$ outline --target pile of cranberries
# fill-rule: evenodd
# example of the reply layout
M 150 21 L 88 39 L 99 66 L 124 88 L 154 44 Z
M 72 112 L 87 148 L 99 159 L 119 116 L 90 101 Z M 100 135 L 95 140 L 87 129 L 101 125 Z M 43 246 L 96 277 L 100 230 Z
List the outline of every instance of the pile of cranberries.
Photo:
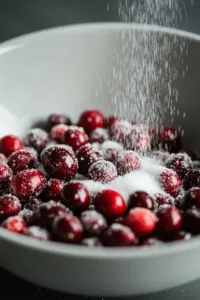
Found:
M 200 159 L 197 154 L 187 149 L 182 148 L 180 136 L 174 128 L 163 128 L 159 133 L 153 128 L 149 129 L 145 124 L 125 121 L 113 116 L 107 118 L 97 110 L 88 110 L 82 113 L 77 123 L 73 124 L 69 117 L 63 114 L 51 114 L 46 121 L 48 132 L 41 128 L 32 128 L 22 140 L 17 136 L 9 135 L 0 138 L 0 226 L 10 231 L 41 240 L 47 240 L 78 244 L 91 247 L 114 246 L 155 246 L 165 242 L 183 240 L 188 240 L 194 235 L 200 234 L 200 169 L 198 168 Z M 127 201 L 115 190 L 107 189 L 90 193 L 84 185 L 84 180 L 89 180 L 106 184 L 121 176 L 141 169 L 141 156 L 147 155 L 160 161 L 165 168 L 159 175 L 159 182 L 164 192 L 151 195 L 142 190 L 132 193 Z

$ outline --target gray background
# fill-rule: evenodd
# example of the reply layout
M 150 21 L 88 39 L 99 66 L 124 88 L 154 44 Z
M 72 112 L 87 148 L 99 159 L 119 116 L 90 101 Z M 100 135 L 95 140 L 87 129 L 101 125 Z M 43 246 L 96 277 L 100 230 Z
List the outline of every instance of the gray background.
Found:
M 4 41 L 13 37 L 41 29 L 68 24 L 94 22 L 103 22 L 122 21 L 118 13 L 118 0 L 29 0 L 0 0 L 0 42 Z M 89 299 L 78 296 L 65 295 L 45 290 L 23 281 L 1 269 L 0 270 L 0 299 L 6 299 L 12 296 L 23 299 L 36 299 L 41 300 L 66 299 L 70 300 L 83 299 Z M 137 300 L 152 300 L 185 299 L 189 300 L 200 299 L 200 280 L 182 287 L 160 293 L 147 296 L 135 297 L 127 298 Z M 200 33 L 200 0 L 181 0 L 187 15 L 183 16 L 182 21 L 180 17 L 175 24 L 170 24 L 174 27 L 197 33 Z M 153 20 L 152 23 L 158 23 L 161 25 L 166 25 L 164 21 Z M 150 0 L 140 0 L 140 3 L 144 2 Z

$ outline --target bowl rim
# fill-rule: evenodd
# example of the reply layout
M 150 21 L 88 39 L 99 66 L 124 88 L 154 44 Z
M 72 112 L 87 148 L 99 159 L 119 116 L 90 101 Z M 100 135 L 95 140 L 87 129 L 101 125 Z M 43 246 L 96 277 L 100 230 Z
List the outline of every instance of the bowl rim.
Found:
M 95 259 L 107 259 L 111 260 L 116 259 L 124 260 L 132 258 L 148 258 L 157 256 L 168 255 L 179 253 L 192 250 L 193 248 L 200 247 L 200 237 L 193 237 L 190 241 L 167 243 L 162 244 L 157 247 L 152 247 L 151 249 L 148 247 L 115 247 L 105 248 L 101 247 L 93 248 L 76 245 L 65 244 L 56 242 L 46 241 L 45 242 L 10 232 L 0 227 L 0 243 L 5 242 L 17 246 L 40 252 L 50 253 L 55 255 L 68 256 L 80 258 Z M 111 31 L 126 30 L 130 30 L 151 31 L 170 35 L 174 35 L 195 41 L 200 42 L 200 35 L 182 30 L 154 25 L 132 23 L 112 22 L 104 22 L 100 23 L 88 23 L 55 27 L 30 33 L 11 39 L 0 44 L 0 55 L 3 55 L 18 48 L 23 47 L 45 37 L 60 34 L 69 34 L 94 32 L 98 30 L 104 31 L 107 30 Z

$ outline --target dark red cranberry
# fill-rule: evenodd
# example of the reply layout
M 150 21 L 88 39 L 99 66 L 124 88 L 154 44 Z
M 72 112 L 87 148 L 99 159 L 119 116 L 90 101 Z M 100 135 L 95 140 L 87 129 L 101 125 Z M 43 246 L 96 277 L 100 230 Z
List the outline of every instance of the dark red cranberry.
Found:
M 14 217 L 10 217 L 4 221 L 1 225 L 3 228 L 15 233 L 24 233 L 25 227 L 26 229 L 26 224 L 24 220 L 19 216 L 12 216 Z
M 104 184 L 107 183 L 108 183 L 117 178 L 118 175 L 117 170 L 114 164 L 111 162 L 104 160 L 99 160 L 92 164 L 88 171 L 88 174 L 89 178 L 95 181 L 98 181 Z
M 180 193 L 174 200 L 174 206 L 180 210 L 183 210 L 185 205 L 184 202 L 184 194 Z
M 151 246 L 149 247 L 153 246 L 157 246 L 163 243 L 161 242 L 163 241 L 161 241 L 157 239 L 152 237 L 153 238 L 149 238 L 145 240 L 142 244 L 142 246 Z
M 80 243 L 83 233 L 83 228 L 78 218 L 70 214 L 66 214 L 64 215 L 63 215 L 56 217 L 53 223 L 53 232 L 55 236 L 57 239 L 67 243 Z
M 146 208 L 150 210 L 154 210 L 154 199 L 147 193 L 143 191 L 138 191 L 130 195 L 129 199 L 128 204 L 129 209 L 137 207 L 141 207 Z
M 50 131 L 50 135 L 49 133 L 51 139 L 59 143 L 62 143 L 65 132 L 69 129 L 69 128 L 70 127 L 65 124 L 59 124 L 54 126 L 53 126 Z
M 181 186 L 181 181 L 178 175 L 173 171 L 169 169 L 165 169 L 167 170 L 161 172 L 158 179 L 162 188 L 164 189 L 164 191 L 174 197 L 175 197 L 179 194 Z
M 131 209 L 128 214 L 125 218 L 125 224 L 132 229 L 132 230 L 139 238 L 148 236 L 152 234 L 156 226 L 156 222 L 157 220 L 155 214 L 148 209 L 144 208 L 133 208 L 135 209 Z
M 114 116 L 108 116 L 110 117 L 106 117 L 105 122 L 105 126 L 106 128 L 110 128 L 116 121 L 119 121 L 119 118 Z
M 54 113 L 50 115 L 49 114 L 48 120 L 49 121 L 47 121 L 50 128 L 51 128 L 56 125 L 63 124 L 70 125 L 71 123 L 71 122 L 68 116 L 64 114 L 60 114 Z
M 200 187 L 200 169 L 194 169 L 192 170 L 191 170 L 186 174 L 184 179 L 183 182 L 183 186 L 185 190 L 188 190 L 193 187 Z
M 45 241 L 50 240 L 51 237 L 49 232 L 46 229 L 38 227 L 39 226 L 32 226 L 25 228 L 24 233 L 24 235 L 25 235 L 36 239 Z
M 97 128 L 103 128 L 105 124 L 105 119 L 102 113 L 96 110 L 86 110 L 88 111 L 84 111 L 81 115 L 78 122 L 78 126 L 83 127 L 86 133 L 88 133 L 88 134 L 95 130 Z
M 108 229 L 105 233 L 103 237 L 103 241 L 105 246 L 131 246 L 136 245 L 138 244 L 138 240 L 135 234 L 129 227 L 122 225 L 118 223 L 113 223 Z
M 158 206 L 164 205 L 168 204 L 166 205 L 173 205 L 174 203 L 173 204 L 174 200 L 173 197 L 172 197 L 169 195 L 165 193 L 156 193 L 155 196 L 155 200 Z
M 34 169 L 38 168 L 39 164 L 39 162 L 37 158 L 34 154 L 29 151 L 22 149 L 23 150 L 19 150 L 11 154 L 8 159 L 8 164 L 12 170 L 15 174 L 21 171 L 28 169 Z
M 103 191 L 98 193 L 94 196 L 93 201 L 96 210 L 103 214 L 103 215 L 107 217 L 116 218 L 121 216 L 125 214 L 126 210 L 126 205 L 125 201 L 121 195 L 117 192 L 113 190 L 105 190 Z
M 24 208 L 25 209 L 26 209 L 34 211 L 38 206 L 42 204 L 42 201 L 41 200 L 37 198 L 34 198 L 29 201 L 30 202 L 25 203 Z
M 28 209 L 23 209 L 23 211 L 22 209 L 18 215 L 19 216 L 22 218 L 23 218 L 23 219 L 27 225 L 31 225 L 33 222 L 33 211 Z
M 109 139 L 108 131 L 106 129 L 102 128 L 96 128 L 90 135 L 90 143 L 98 143 L 102 144 L 104 142 Z
M 180 230 L 182 225 L 182 217 L 180 212 L 177 208 L 170 206 L 160 207 L 157 213 L 158 220 L 157 227 L 158 232 L 164 235 L 174 234 Z
M 177 241 L 186 240 L 190 240 L 192 236 L 191 235 L 189 232 L 181 231 L 177 233 L 173 238 L 173 240 Z
M 183 220 L 183 226 L 184 230 L 194 234 L 199 234 L 200 232 L 200 210 L 199 210 L 195 208 L 191 208 L 193 209 L 189 209 L 184 215 Z
M 89 210 L 81 213 L 80 220 L 84 229 L 86 236 L 100 236 L 105 231 L 107 227 L 107 223 L 103 215 L 94 210 Z
M 50 179 L 44 189 L 41 196 L 43 200 L 43 201 L 47 201 L 51 200 L 58 201 L 61 199 L 62 193 L 64 186 L 64 182 L 60 180 L 56 179 Z
M 1 153 L 0 154 L 0 164 L 3 163 L 7 163 L 7 159 L 5 155 Z
M 117 142 L 108 140 L 109 141 L 106 141 L 102 144 L 101 149 L 102 152 L 105 160 L 112 161 L 112 162 L 116 160 L 117 156 L 122 152 L 123 152 L 123 146 Z
M 33 198 L 39 195 L 45 186 L 46 184 L 46 179 L 43 173 L 38 170 L 26 170 L 21 172 L 14 176 L 11 182 L 10 189 L 12 194 L 13 194 L 17 197 L 22 201 L 26 202 L 32 198 Z
M 8 165 L 4 163 L 0 163 L 0 191 L 6 190 L 8 188 L 11 181 L 11 180 L 13 173 L 9 166 Z
M 167 168 L 171 169 L 177 173 L 181 179 L 183 179 L 187 173 L 187 172 L 191 170 L 193 166 L 192 161 L 188 155 L 187 154 L 179 153 L 174 155 L 172 154 L 167 161 L 166 166 Z
M 89 237 L 84 239 L 83 239 L 81 243 L 81 245 L 82 245 L 89 247 L 93 247 L 91 248 L 96 247 L 102 247 L 102 245 L 100 241 L 97 237 Z
M 35 129 L 31 129 L 27 134 L 24 140 L 25 147 L 26 146 L 32 147 L 40 153 L 46 146 L 49 140 L 48 133 L 42 129 L 38 128 L 33 128 Z
M 127 121 L 121 120 L 115 122 L 114 123 L 110 128 L 110 135 L 113 141 L 119 142 L 123 144 L 125 143 L 131 132 L 132 128 L 132 124 Z
M 127 150 L 118 154 L 114 162 L 120 175 L 124 175 L 133 171 L 140 169 L 141 163 L 140 157 L 139 157 L 137 153 L 131 150 Z
M 193 207 L 193 206 L 197 208 L 198 209 L 200 209 L 200 188 L 196 187 L 192 188 L 185 193 L 184 201 L 184 205 L 185 209 L 188 209 Z
M 178 152 L 180 150 L 181 144 L 180 138 L 178 134 L 177 130 L 176 130 L 172 128 L 165 128 L 160 132 L 159 136 L 162 148 L 174 153 Z
M 74 126 L 70 126 L 66 132 L 65 133 L 63 137 L 63 143 L 69 146 L 75 151 L 77 151 L 81 146 L 87 144 L 89 139 L 88 136 L 83 129 L 84 128 Z
M 21 206 L 20 202 L 18 198 L 12 195 L 8 194 L 7 194 L 0 197 L 0 219 L 4 219 L 8 217 L 17 215 L 20 211 L 21 210 Z
M 63 180 L 69 180 L 74 177 L 78 170 L 78 163 L 73 151 L 69 146 L 64 145 L 60 145 L 58 146 L 50 147 L 43 152 L 42 157 L 43 166 L 48 175 L 54 178 L 60 179 Z
M 90 203 L 90 195 L 88 191 L 83 184 L 76 182 L 71 182 L 67 184 L 66 184 L 64 188 L 63 193 L 64 199 L 63 197 L 63 202 L 65 205 L 70 207 L 73 211 L 78 212 L 86 210 L 89 207 Z
M 9 156 L 14 152 L 22 149 L 23 147 L 23 142 L 16 136 L 12 135 L 8 135 L 1 138 L 0 143 L 0 152 L 4 154 L 4 155 L 8 157 Z

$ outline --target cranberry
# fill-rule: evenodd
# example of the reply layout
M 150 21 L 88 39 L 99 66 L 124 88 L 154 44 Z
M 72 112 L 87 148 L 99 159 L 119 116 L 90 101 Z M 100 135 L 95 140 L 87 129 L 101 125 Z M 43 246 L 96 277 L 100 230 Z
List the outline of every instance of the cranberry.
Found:
M 85 176 L 88 172 L 88 170 L 93 163 L 101 159 L 103 159 L 103 157 L 102 153 L 94 148 L 91 144 L 88 143 L 80 147 L 76 153 L 76 156 L 78 160 L 79 165 L 79 169 L 80 173 L 85 174 Z
M 9 156 L 14 152 L 23 148 L 23 143 L 17 136 L 11 135 L 6 135 L 8 136 L 4 136 L 0 141 L 0 152 L 4 154 L 4 155 L 8 157 Z
M 84 239 L 83 239 L 81 243 L 82 245 L 90 247 L 101 247 L 102 245 L 100 241 L 97 237 L 89 237 Z
M 38 154 L 36 150 L 32 147 L 27 147 L 29 146 L 25 147 L 24 146 L 23 150 L 31 152 L 34 156 L 35 155 L 36 158 L 38 158 Z
M 193 207 L 193 206 L 199 209 L 200 209 L 200 188 L 198 187 L 194 188 L 192 188 L 185 193 L 184 201 L 184 205 L 185 209 L 188 209 Z
M 86 235 L 89 236 L 100 236 L 105 231 L 107 227 L 107 223 L 103 215 L 94 210 L 83 211 L 80 217 L 80 220 L 84 229 Z
M 8 165 L 4 163 L 0 163 L 0 191 L 6 190 L 7 189 L 9 185 L 13 174 L 12 171 Z
M 117 178 L 118 175 L 117 170 L 113 163 L 108 161 L 103 160 L 99 160 L 92 164 L 88 171 L 88 175 L 92 180 L 101 182 L 102 183 L 108 183 Z
M 158 220 L 157 227 L 158 232 L 165 235 L 166 234 L 173 234 L 177 232 L 181 229 L 182 223 L 182 217 L 180 212 L 177 208 L 170 206 L 160 207 L 157 213 Z
M 191 235 L 190 233 L 182 231 L 178 232 L 173 238 L 173 240 L 177 241 L 184 240 L 190 240 L 192 236 Z
M 138 134 L 138 135 L 136 139 L 135 148 L 135 149 L 140 152 L 145 152 L 150 149 L 151 143 L 151 139 L 149 134 L 147 133 L 142 133 Z
M 102 145 L 101 149 L 105 160 L 113 161 L 116 160 L 117 157 L 119 153 L 121 153 L 123 150 L 123 146 L 120 144 L 114 141 L 107 140 L 109 141 L 105 141 Z
M 26 146 L 32 147 L 40 153 L 46 146 L 49 140 L 49 138 L 47 132 L 42 129 L 38 128 L 33 128 L 35 129 L 31 129 L 27 134 L 24 140 L 25 147 Z
M 184 201 L 184 194 L 180 193 L 175 199 L 174 202 L 174 206 L 180 210 L 184 209 L 185 204 Z
M 186 174 L 186 175 L 183 181 L 183 186 L 185 190 L 188 190 L 193 187 L 200 187 L 200 169 L 194 169 L 190 171 Z
M 78 165 L 77 160 L 70 146 L 61 145 L 59 146 L 50 147 L 43 152 L 42 159 L 43 165 L 45 170 L 48 174 L 51 177 L 63 180 L 69 180 L 73 177 L 74 177 L 78 170 Z
M 78 122 L 78 126 L 83 127 L 85 131 L 89 134 L 90 133 L 97 128 L 103 128 L 105 124 L 105 119 L 101 112 L 100 112 L 96 110 L 88 110 L 82 113 Z
M 186 211 L 186 213 L 184 215 L 183 222 L 183 226 L 184 230 L 185 230 L 194 234 L 199 234 L 200 232 L 200 210 L 196 209 L 197 208 L 193 208 Z
M 156 150 L 151 153 L 151 157 L 164 163 L 166 162 L 170 155 L 170 153 L 166 151 Z
M 175 155 L 172 154 L 169 158 L 166 164 L 166 167 L 173 170 L 174 171 L 178 174 L 181 179 L 183 179 L 187 173 L 187 172 L 191 170 L 193 165 L 192 162 L 192 161 L 188 155 L 187 154 L 179 153 Z
M 155 200 L 158 205 L 159 206 L 168 204 L 166 205 L 173 205 L 174 200 L 173 197 L 172 197 L 169 195 L 165 193 L 156 193 L 155 196 Z
M 1 153 L 0 154 L 0 164 L 3 163 L 7 163 L 7 159 L 5 155 Z
M 157 239 L 152 237 L 153 238 L 149 238 L 145 240 L 142 244 L 144 246 L 157 246 L 163 243 L 161 241 Z
M 108 140 L 109 137 L 108 132 L 106 129 L 102 128 L 96 128 L 90 135 L 90 142 L 93 143 L 99 143 L 101 144 L 107 140 Z
M 178 195 L 180 191 L 181 185 L 181 181 L 178 175 L 173 171 L 169 169 L 166 169 L 166 170 L 160 173 L 159 177 L 159 181 L 161 186 L 164 190 L 167 193 L 174 197 Z
M 43 191 L 41 196 L 44 201 L 54 200 L 55 201 L 59 201 L 61 198 L 62 193 L 64 186 L 64 182 L 60 180 L 56 179 L 50 179 L 47 184 Z
M 136 245 L 138 244 L 138 240 L 135 234 L 129 227 L 122 225 L 118 223 L 113 223 L 108 229 L 105 233 L 103 237 L 104 245 L 109 246 L 131 246 Z
M 30 202 L 25 203 L 24 208 L 30 210 L 34 211 L 38 206 L 42 204 L 42 201 L 41 200 L 37 198 L 34 198 L 29 201 Z
M 32 198 L 33 198 L 39 195 L 45 186 L 46 184 L 46 179 L 43 173 L 38 170 L 26 170 L 19 173 L 15 176 L 12 179 L 10 187 L 11 193 L 18 197 L 20 200 L 26 202 Z
M 137 207 L 141 207 L 146 208 L 150 210 L 154 210 L 154 201 L 152 197 L 147 193 L 143 191 L 138 191 L 130 195 L 128 205 L 129 209 Z
M 121 120 L 115 122 L 114 123 L 110 128 L 110 134 L 113 141 L 119 142 L 123 144 L 127 141 L 126 140 L 129 136 L 131 132 L 132 128 L 132 124 L 127 121 Z
M 33 211 L 25 208 L 23 210 L 22 209 L 18 215 L 19 216 L 22 218 L 23 218 L 23 219 L 27 225 L 31 225 L 33 222 Z
M 23 219 L 19 216 L 12 216 L 14 217 L 10 217 L 4 221 L 1 225 L 4 229 L 6 229 L 15 233 L 23 233 L 26 227 L 26 224 Z
M 72 208 L 73 211 L 78 211 L 76 212 L 82 211 L 88 209 L 88 208 L 90 204 L 90 195 L 88 191 L 84 186 L 83 184 L 76 182 L 71 182 L 66 185 L 65 186 L 63 192 L 64 200 L 63 198 L 63 203 L 71 208 Z
M 76 151 L 82 146 L 89 142 L 87 141 L 89 140 L 87 135 L 84 131 L 83 128 L 74 126 L 70 126 L 66 132 L 65 133 L 63 139 L 64 144 L 66 144 L 70 146 L 75 151 Z
M 114 116 L 108 116 L 110 117 L 106 117 L 105 122 L 105 126 L 106 128 L 110 128 L 115 122 L 119 121 L 119 118 Z
M 0 219 L 4 219 L 8 217 L 17 215 L 20 211 L 21 210 L 21 206 L 20 202 L 18 198 L 12 195 L 8 194 L 7 194 L 0 197 Z
M 31 227 L 27 227 L 24 231 L 24 234 L 27 236 L 40 240 L 44 240 L 45 241 L 50 240 L 50 236 L 49 232 L 45 229 L 41 228 L 37 226 L 29 226 Z
M 129 173 L 136 170 L 140 169 L 141 163 L 140 157 L 139 157 L 137 153 L 131 150 L 127 150 L 118 154 L 115 161 L 115 164 L 117 168 L 119 174 L 122 175 Z
M 59 216 L 54 220 L 53 225 L 53 232 L 55 236 L 57 239 L 67 243 L 79 243 L 81 240 L 83 233 L 83 228 L 78 218 L 69 214 L 67 214 Z
M 54 114 L 49 115 L 48 120 L 48 124 L 50 127 L 51 128 L 56 125 L 63 124 L 70 125 L 71 123 L 70 119 L 64 114 L 58 114 L 54 113 Z
M 125 214 L 126 210 L 126 206 L 125 201 L 121 195 L 117 192 L 113 190 L 105 190 L 103 191 L 98 193 L 94 196 L 93 201 L 96 210 L 103 214 L 103 215 L 107 217 L 116 218 L 121 216 Z
M 156 226 L 156 218 L 155 214 L 148 209 L 144 208 L 133 208 L 135 209 L 131 209 L 128 214 L 125 218 L 125 222 L 127 226 L 131 228 L 134 233 L 139 237 L 144 237 L 148 236 L 152 234 Z
M 159 136 L 161 143 L 162 147 L 170 152 L 176 152 L 180 149 L 181 145 L 180 136 L 179 138 L 178 134 L 177 130 L 176 130 L 172 128 L 165 128 L 160 132 Z
M 15 174 L 21 171 L 28 169 L 35 169 L 39 166 L 39 162 L 35 155 L 29 151 L 22 149 L 23 150 L 19 150 L 11 154 L 8 159 L 8 164 L 12 170 Z
M 70 128 L 65 124 L 60 124 L 53 126 L 51 129 L 50 134 L 49 134 L 51 139 L 59 143 L 62 143 L 65 132 Z

